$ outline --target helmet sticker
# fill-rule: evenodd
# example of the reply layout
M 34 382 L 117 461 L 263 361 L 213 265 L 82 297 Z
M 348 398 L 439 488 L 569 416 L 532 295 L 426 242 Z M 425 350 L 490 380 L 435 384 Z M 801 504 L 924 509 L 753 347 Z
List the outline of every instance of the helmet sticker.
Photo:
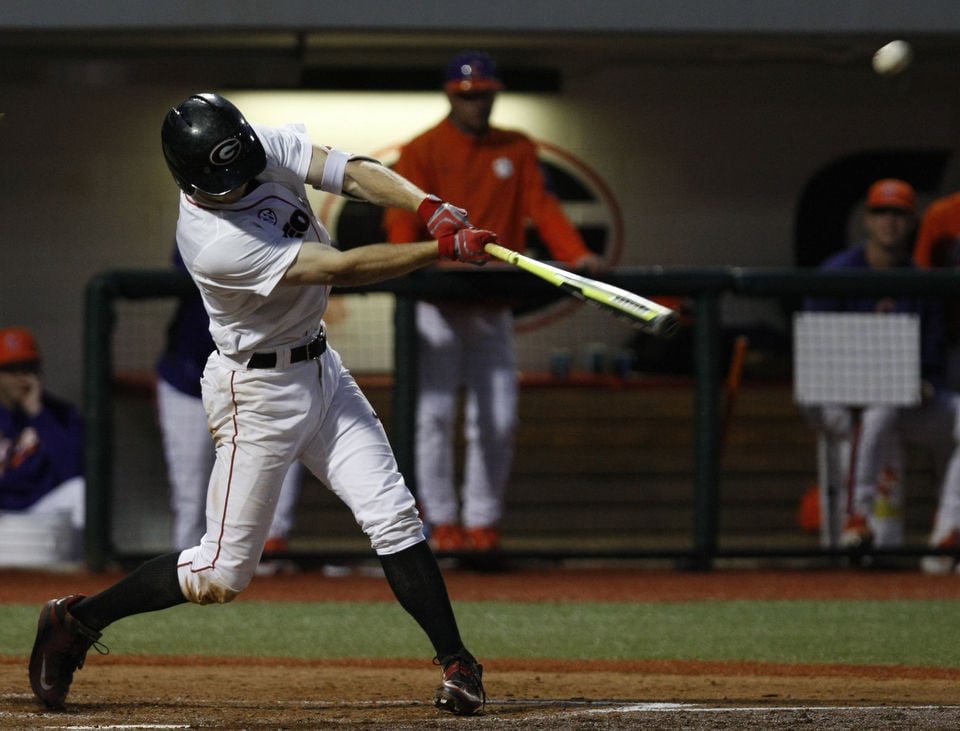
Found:
M 211 151 L 209 157 L 210 162 L 217 166 L 227 166 L 236 160 L 240 155 L 242 146 L 240 140 L 236 138 L 228 138 L 217 144 Z

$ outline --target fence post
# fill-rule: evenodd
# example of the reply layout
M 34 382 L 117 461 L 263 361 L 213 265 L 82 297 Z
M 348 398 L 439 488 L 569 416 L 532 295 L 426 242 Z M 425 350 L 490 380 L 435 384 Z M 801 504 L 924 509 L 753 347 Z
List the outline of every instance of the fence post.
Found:
M 399 469 L 411 491 L 416 494 L 415 446 L 416 432 L 416 405 L 418 385 L 417 360 L 416 301 L 413 296 L 398 293 L 395 298 L 394 323 L 395 327 L 394 348 L 393 434 L 392 439 Z
M 719 415 L 718 390 L 720 367 L 720 325 L 719 302 L 720 292 L 712 289 L 697 293 L 694 326 L 695 416 L 694 551 L 691 569 L 704 571 L 711 570 L 718 550 L 719 503 Z
M 86 289 L 85 307 L 84 368 L 84 414 L 86 437 L 85 454 L 86 510 L 84 536 L 86 565 L 93 571 L 103 571 L 111 554 L 112 527 L 111 522 L 113 427 L 110 397 L 110 388 L 112 373 L 112 332 L 115 316 L 113 301 L 112 283 L 109 277 L 100 275 L 90 280 Z

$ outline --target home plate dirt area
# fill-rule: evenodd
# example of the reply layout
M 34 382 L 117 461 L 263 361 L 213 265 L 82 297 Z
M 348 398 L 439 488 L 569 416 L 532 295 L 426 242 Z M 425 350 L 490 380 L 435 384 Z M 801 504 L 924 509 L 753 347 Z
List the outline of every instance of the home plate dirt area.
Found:
M 379 728 L 670 729 L 850 729 L 960 729 L 960 669 L 683 661 L 570 661 L 484 658 L 488 702 L 483 715 L 465 719 L 439 713 L 430 703 L 440 672 L 424 659 L 368 660 L 299 660 L 260 658 L 92 656 L 78 674 L 65 712 L 46 712 L 33 698 L 26 678 L 26 658 L 0 657 L 0 727 L 65 729 L 198 728 L 251 729 Z M 548 568 L 498 573 L 446 572 L 453 600 L 596 601 L 673 601 L 715 599 L 960 599 L 958 576 L 933 577 L 901 570 L 879 578 L 876 572 L 823 570 L 681 572 L 612 568 Z M 382 578 L 359 575 L 332 578 L 319 573 L 257 578 L 243 595 L 244 599 L 299 601 L 392 600 Z M 120 574 L 64 574 L 0 570 L 0 598 L 9 603 L 42 603 L 71 585 L 91 593 L 114 582 Z

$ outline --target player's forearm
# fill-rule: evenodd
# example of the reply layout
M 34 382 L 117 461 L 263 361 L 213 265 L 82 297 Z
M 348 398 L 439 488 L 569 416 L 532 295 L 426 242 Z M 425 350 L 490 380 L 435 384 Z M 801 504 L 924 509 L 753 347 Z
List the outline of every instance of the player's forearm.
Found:
M 374 283 L 401 276 L 433 263 L 439 259 L 439 249 L 436 241 L 426 241 L 399 246 L 385 243 L 367 245 L 341 252 L 329 248 L 305 243 L 297 260 L 290 268 L 284 278 L 284 283 L 297 285 L 310 284 L 321 284 L 333 286 L 357 286 Z
M 398 208 L 414 212 L 426 196 L 425 192 L 411 182 L 384 166 L 367 160 L 354 160 L 347 164 L 343 187 L 343 193 L 385 207 Z

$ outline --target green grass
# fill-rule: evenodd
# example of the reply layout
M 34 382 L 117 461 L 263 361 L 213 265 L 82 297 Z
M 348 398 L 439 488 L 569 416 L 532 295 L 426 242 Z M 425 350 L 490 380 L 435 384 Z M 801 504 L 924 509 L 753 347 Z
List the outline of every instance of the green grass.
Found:
M 466 642 L 481 657 L 584 659 L 686 659 L 805 663 L 894 664 L 960 668 L 960 645 L 952 641 L 959 611 L 955 601 L 905 601 L 722 601 L 643 603 L 581 603 L 459 602 L 455 606 Z M 239 601 L 229 605 L 213 607 L 180 606 L 165 611 L 126 618 L 107 629 L 104 640 L 114 654 L 139 654 L 284 657 L 289 658 L 394 657 L 429 657 L 433 653 L 422 632 L 398 605 L 388 602 L 352 603 L 288 603 Z M 39 605 L 0 605 L 0 655 L 28 656 L 33 639 Z

